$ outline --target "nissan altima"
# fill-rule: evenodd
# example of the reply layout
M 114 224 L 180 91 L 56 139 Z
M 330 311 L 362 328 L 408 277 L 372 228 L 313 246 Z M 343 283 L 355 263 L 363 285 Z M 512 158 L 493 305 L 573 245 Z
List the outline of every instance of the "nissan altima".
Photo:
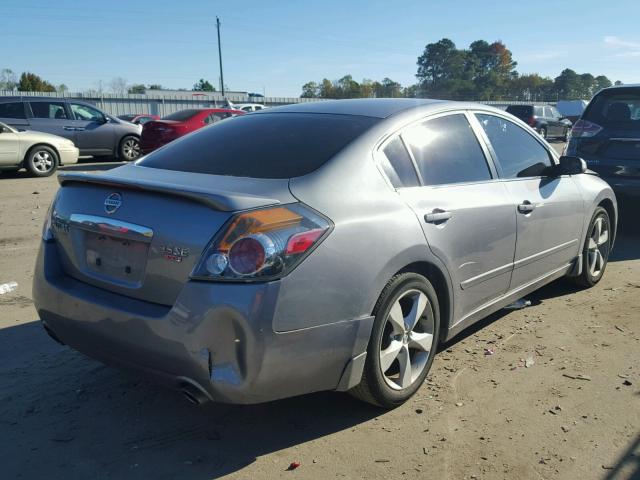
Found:
M 556 279 L 567 277 L 587 288 L 603 277 L 616 232 L 617 204 L 612 189 L 576 157 L 559 157 L 533 129 L 502 111 L 478 104 L 408 99 L 375 99 L 316 102 L 270 109 L 221 122 L 184 137 L 135 162 L 102 174 L 64 173 L 58 177 L 61 185 L 44 226 L 33 286 L 34 301 L 45 329 L 55 339 L 104 362 L 131 368 L 179 390 L 192 402 L 256 403 L 322 390 L 348 391 L 364 400 L 390 409 L 401 404 L 418 391 L 430 369 L 438 346 L 475 322 Z

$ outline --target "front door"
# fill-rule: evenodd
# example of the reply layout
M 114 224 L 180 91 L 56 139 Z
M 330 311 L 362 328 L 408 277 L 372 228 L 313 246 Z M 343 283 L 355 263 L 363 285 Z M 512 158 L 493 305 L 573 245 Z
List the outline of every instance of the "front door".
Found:
M 418 216 L 431 251 L 447 266 L 455 291 L 454 319 L 460 319 L 507 291 L 511 275 L 516 238 L 516 216 L 508 193 L 503 184 L 495 179 L 495 170 L 487 161 L 486 156 L 464 112 L 435 117 L 402 132 L 402 137 L 417 166 L 422 186 L 418 188 L 403 189 L 398 191 Z
M 113 125 L 101 111 L 85 104 L 71 102 L 69 103 L 74 119 L 74 126 L 76 127 L 77 137 L 76 146 L 81 150 L 82 154 L 108 155 L 114 153 L 115 134 Z
M 552 155 L 538 138 L 505 118 L 487 114 L 476 114 L 490 143 L 499 173 L 508 192 L 517 218 L 517 238 L 511 289 L 530 283 L 569 265 L 579 252 L 583 213 L 584 208 L 579 190 L 570 176 L 551 176 Z

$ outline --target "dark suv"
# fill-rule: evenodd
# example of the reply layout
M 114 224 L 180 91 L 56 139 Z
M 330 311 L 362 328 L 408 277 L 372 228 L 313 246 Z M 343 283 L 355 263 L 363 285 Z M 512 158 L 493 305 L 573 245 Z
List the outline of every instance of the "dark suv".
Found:
M 90 104 L 72 99 L 39 97 L 0 97 L 0 121 L 20 130 L 31 130 L 44 132 L 67 138 L 73 141 L 82 156 L 115 156 L 122 160 L 130 161 L 136 159 L 140 154 L 139 139 L 142 126 L 132 124 L 107 114 Z
M 509 105 L 506 110 L 508 112 L 526 123 L 536 130 L 544 139 L 553 138 L 565 140 L 572 124 L 569 120 L 562 116 L 558 110 L 554 107 L 549 105 Z
M 628 85 L 605 88 L 595 95 L 571 131 L 565 154 L 584 158 L 591 170 L 595 171 L 607 181 L 618 194 L 640 197 L 640 85 Z

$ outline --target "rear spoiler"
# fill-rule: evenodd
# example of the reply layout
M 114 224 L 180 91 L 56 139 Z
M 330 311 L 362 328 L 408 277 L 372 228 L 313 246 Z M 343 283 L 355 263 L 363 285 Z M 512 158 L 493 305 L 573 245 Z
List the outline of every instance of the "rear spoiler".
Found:
M 73 184 L 91 184 L 131 190 L 138 190 L 158 193 L 185 198 L 205 205 L 215 210 L 222 211 L 233 211 L 244 210 L 282 203 L 279 200 L 255 195 L 220 190 L 216 188 L 214 192 L 202 186 L 184 184 L 184 182 L 168 182 L 155 179 L 135 178 L 129 178 L 125 175 L 96 174 L 84 172 L 65 173 L 59 174 L 58 179 L 61 186 Z

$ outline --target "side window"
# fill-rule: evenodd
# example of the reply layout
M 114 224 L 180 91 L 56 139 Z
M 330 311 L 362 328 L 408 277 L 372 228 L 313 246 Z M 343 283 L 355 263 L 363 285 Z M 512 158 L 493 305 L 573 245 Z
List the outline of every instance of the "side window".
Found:
M 381 166 L 387 176 L 395 188 L 410 187 L 419 186 L 419 181 L 411 159 L 402 142 L 399 137 L 396 137 L 388 143 L 382 151 L 379 157 Z
M 544 116 L 547 118 L 553 118 L 554 116 L 553 111 L 551 107 L 544 107 L 544 112 L 545 112 Z
M 9 103 L 4 103 L 0 104 L 0 118 L 5 118 L 24 119 L 26 118 L 24 106 L 23 102 L 11 102 Z
M 552 115 L 554 118 L 558 119 L 562 117 L 562 115 L 555 107 L 551 107 Z
M 34 117 L 36 118 L 51 119 L 68 119 L 66 112 L 63 102 L 50 102 L 44 101 L 42 102 L 30 102 L 31 109 Z
M 147 117 L 143 116 L 144 117 L 140 117 L 137 121 L 137 123 L 142 125 L 152 120 L 152 118 L 151 117 Z
M 543 175 L 546 169 L 551 166 L 550 154 L 543 145 L 529 133 L 517 125 L 503 118 L 486 114 L 476 114 L 497 156 L 498 161 L 502 169 L 502 178 L 532 177 Z
M 86 105 L 80 104 L 70 103 L 71 109 L 76 120 L 89 121 L 100 121 L 104 119 L 104 115 L 98 110 L 92 107 Z
M 463 114 L 454 114 L 434 119 L 410 128 L 401 134 L 412 153 L 423 180 L 424 185 L 436 185 L 491 180 L 491 174 L 485 156 L 471 127 L 466 118 Z

